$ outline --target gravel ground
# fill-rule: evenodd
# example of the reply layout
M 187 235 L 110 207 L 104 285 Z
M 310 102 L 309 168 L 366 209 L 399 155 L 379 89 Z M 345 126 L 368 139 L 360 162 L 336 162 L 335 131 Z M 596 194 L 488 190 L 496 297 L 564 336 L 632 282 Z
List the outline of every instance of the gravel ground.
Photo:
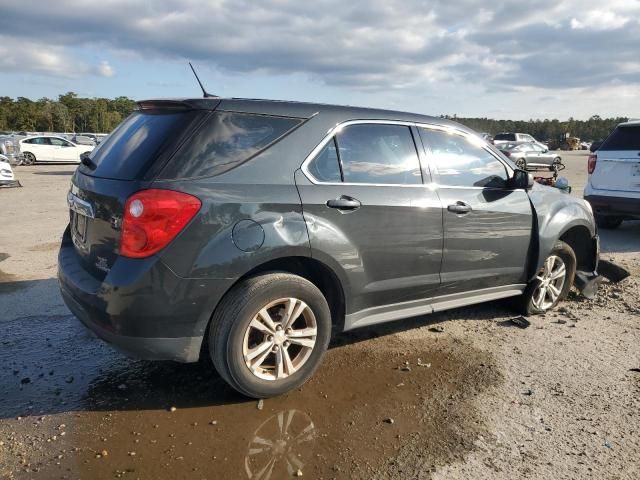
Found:
M 573 294 L 552 314 L 528 318 L 532 325 L 522 330 L 509 321 L 515 316 L 504 302 L 495 302 L 360 330 L 337 338 L 317 375 L 302 389 L 264 402 L 248 401 L 231 391 L 209 366 L 146 362 L 124 358 L 84 330 L 62 304 L 55 279 L 57 243 L 67 221 L 65 197 L 73 166 L 17 167 L 16 173 L 24 188 L 0 190 L 3 208 L 0 236 L 0 388 L 4 395 L 0 408 L 0 479 L 101 478 L 229 478 L 272 479 L 291 478 L 468 479 L 559 478 L 640 479 L 640 222 L 629 222 L 614 232 L 601 231 L 605 257 L 627 268 L 633 275 L 618 284 L 604 282 L 597 298 L 590 301 Z M 586 153 L 563 153 L 574 195 L 580 195 L 585 178 Z

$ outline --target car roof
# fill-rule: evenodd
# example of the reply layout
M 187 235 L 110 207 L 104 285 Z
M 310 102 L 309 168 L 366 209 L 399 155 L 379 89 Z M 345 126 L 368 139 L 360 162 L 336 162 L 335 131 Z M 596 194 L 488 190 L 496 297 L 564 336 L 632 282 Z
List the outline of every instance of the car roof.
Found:
M 640 125 L 640 119 L 629 119 L 628 121 L 618 124 L 618 126 L 633 126 Z
M 139 106 L 170 104 L 181 104 L 191 108 L 202 109 L 213 109 L 246 113 L 263 114 L 302 118 L 310 118 L 318 114 L 328 113 L 335 117 L 342 117 L 343 121 L 360 119 L 367 120 L 375 119 L 380 120 L 391 120 L 442 125 L 454 127 L 471 133 L 471 130 L 454 121 L 438 117 L 414 113 L 391 110 L 319 103 L 260 99 L 232 98 L 204 97 L 206 98 L 197 98 L 159 99 L 146 100 L 138 102 Z

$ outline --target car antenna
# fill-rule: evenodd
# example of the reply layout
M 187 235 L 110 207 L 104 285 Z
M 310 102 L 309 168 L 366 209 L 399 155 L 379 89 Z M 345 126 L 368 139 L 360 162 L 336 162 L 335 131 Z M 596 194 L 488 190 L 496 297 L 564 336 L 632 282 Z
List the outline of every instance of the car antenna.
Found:
M 208 93 L 205 89 L 196 72 L 191 62 L 188 62 L 191 69 L 202 91 L 205 98 L 218 98 L 218 96 Z

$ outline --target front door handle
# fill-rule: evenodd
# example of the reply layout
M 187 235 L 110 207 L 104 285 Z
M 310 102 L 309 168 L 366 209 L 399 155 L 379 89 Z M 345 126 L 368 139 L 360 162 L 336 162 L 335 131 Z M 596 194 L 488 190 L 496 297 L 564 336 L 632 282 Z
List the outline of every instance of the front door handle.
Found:
M 459 201 L 455 203 L 457 204 L 448 205 L 447 210 L 454 213 L 459 214 L 464 214 L 468 213 L 472 211 L 472 207 L 464 202 Z
M 361 202 L 354 198 L 343 195 L 338 198 L 329 200 L 325 204 L 330 208 L 334 208 L 340 210 L 347 210 L 349 211 L 358 209 L 361 205 Z

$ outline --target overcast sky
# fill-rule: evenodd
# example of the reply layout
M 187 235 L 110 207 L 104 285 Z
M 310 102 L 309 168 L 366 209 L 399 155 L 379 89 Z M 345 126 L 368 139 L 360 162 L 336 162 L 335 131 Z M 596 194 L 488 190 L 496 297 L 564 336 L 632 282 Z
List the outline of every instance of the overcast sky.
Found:
M 640 116 L 640 0 L 538 0 L 534 2 L 467 0 L 394 1 L 370 0 L 228 0 L 54 0 L 0 0 L 0 96 L 54 97 L 71 89 L 83 96 L 127 96 L 138 99 L 153 97 L 194 96 L 201 94 L 185 62 L 193 60 L 208 91 L 223 96 L 273 98 L 381 107 L 424 113 L 518 119 L 605 116 Z

